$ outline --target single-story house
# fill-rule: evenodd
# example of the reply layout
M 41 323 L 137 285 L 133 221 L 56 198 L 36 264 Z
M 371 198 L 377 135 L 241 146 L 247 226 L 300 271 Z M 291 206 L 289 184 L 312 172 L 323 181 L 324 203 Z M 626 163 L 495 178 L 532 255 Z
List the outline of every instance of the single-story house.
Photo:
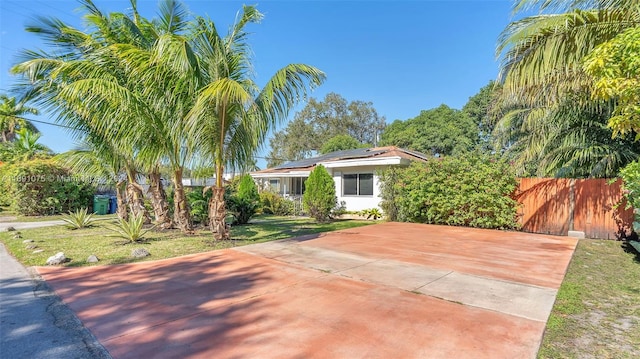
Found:
M 250 173 L 252 177 L 265 188 L 269 188 L 287 198 L 300 199 L 304 191 L 304 182 L 316 165 L 322 164 L 332 176 L 334 180 L 338 202 L 344 201 L 348 211 L 357 211 L 372 208 L 379 208 L 380 195 L 379 172 L 393 166 L 408 166 L 411 161 L 425 161 L 429 157 L 422 153 L 411 151 L 393 146 L 338 151 L 311 158 L 290 162 L 271 168 Z

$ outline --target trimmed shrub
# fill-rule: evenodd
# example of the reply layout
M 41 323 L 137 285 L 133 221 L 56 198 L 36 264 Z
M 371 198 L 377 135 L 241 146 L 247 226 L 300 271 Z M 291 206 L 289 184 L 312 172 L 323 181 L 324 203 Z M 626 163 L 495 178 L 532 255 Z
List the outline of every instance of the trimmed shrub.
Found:
M 385 212 L 395 210 L 397 219 L 402 221 L 475 227 L 508 229 L 517 227 L 517 202 L 512 196 L 517 187 L 517 180 L 508 163 L 490 157 L 473 154 L 461 157 L 448 157 L 430 160 L 426 163 L 414 163 L 409 167 L 383 177 L 383 208 Z M 394 201 L 396 208 L 391 207 L 389 201 Z
M 321 165 L 317 165 L 311 173 L 305 182 L 305 192 L 303 196 L 303 204 L 305 209 L 313 219 L 319 222 L 326 222 L 330 220 L 332 211 L 337 206 L 337 199 L 335 189 L 335 185 L 333 179 L 326 169 Z
M 69 212 L 88 206 L 92 201 L 95 190 L 93 186 L 74 175 L 71 171 L 49 160 L 33 160 L 31 161 L 9 165 L 5 170 L 3 167 L 3 179 L 5 194 L 3 201 L 8 201 L 12 209 L 23 215 L 49 215 Z

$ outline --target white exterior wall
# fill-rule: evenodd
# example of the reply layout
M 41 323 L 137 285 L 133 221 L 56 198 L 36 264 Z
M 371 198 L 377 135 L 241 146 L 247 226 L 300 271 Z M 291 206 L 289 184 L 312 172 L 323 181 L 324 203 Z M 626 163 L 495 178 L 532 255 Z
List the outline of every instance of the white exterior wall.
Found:
M 381 200 L 380 195 L 380 185 L 378 173 L 389 166 L 353 166 L 355 167 L 331 168 L 328 169 L 332 175 L 335 185 L 338 202 L 344 201 L 346 206 L 346 210 L 351 211 L 358 211 L 371 208 L 380 208 L 379 204 Z M 373 173 L 373 195 L 369 196 L 354 196 L 350 195 L 346 196 L 343 195 L 342 175 L 347 174 L 358 174 L 361 173 Z

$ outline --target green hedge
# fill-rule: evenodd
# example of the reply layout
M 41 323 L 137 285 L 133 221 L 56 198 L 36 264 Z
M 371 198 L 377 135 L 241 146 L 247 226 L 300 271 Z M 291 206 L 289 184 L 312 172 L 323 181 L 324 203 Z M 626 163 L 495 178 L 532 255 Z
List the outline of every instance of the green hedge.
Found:
M 508 163 L 486 156 L 469 155 L 461 157 L 448 157 L 430 160 L 425 163 L 414 163 L 407 168 L 386 171 L 382 176 L 382 208 L 391 220 L 409 221 L 423 223 L 453 225 L 486 228 L 499 228 L 504 229 L 517 227 L 517 212 L 518 202 L 511 197 L 517 187 L 517 180 Z
M 85 178 L 75 175 L 67 169 L 49 160 L 33 160 L 31 161 L 3 166 L 0 175 L 2 179 L 2 185 L 0 199 L 0 203 L 7 204 L 20 215 L 47 215 L 63 213 L 91 206 L 95 188 Z

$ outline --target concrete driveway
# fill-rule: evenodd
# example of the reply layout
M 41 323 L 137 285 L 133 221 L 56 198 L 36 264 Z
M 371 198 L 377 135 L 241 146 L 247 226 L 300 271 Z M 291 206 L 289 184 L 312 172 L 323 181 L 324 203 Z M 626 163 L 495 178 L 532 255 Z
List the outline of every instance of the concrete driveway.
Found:
M 37 268 L 39 272 L 104 346 L 114 358 L 524 358 L 534 358 L 551 308 L 576 244 L 574 238 L 463 228 L 400 223 L 385 223 L 366 227 L 157 261 L 115 266 L 76 268 Z

